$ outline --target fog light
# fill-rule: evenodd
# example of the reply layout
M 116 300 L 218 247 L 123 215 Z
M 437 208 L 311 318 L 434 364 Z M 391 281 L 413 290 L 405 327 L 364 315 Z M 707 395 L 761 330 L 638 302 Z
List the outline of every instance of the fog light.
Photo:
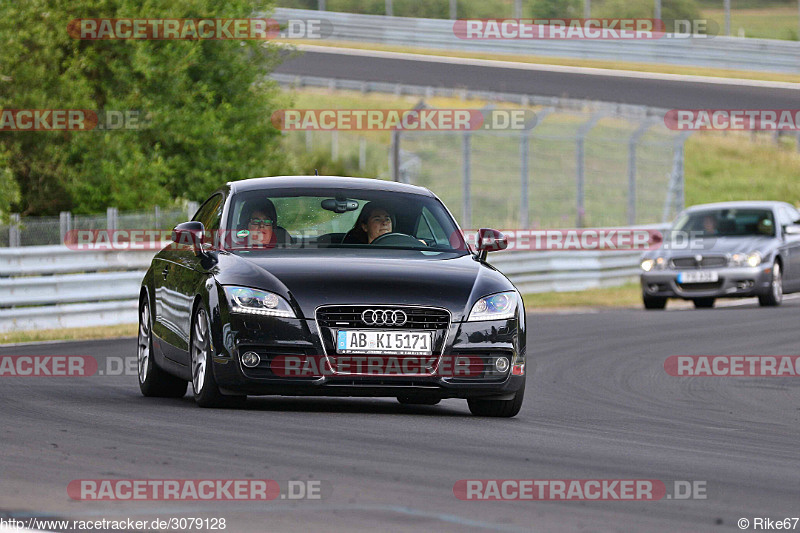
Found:
M 260 360 L 260 356 L 256 353 L 251 351 L 248 351 L 241 356 L 242 364 L 246 367 L 251 368 L 255 367 L 259 364 Z
M 495 366 L 497 371 L 501 373 L 505 373 L 509 367 L 509 360 L 504 357 L 500 357 L 495 360 Z

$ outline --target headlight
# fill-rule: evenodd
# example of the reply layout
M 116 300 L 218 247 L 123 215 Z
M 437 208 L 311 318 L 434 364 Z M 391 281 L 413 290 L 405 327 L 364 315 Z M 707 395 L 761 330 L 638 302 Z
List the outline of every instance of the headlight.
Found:
M 296 318 L 296 315 L 289 305 L 287 301 L 278 295 L 267 291 L 243 287 L 229 286 L 225 286 L 224 290 L 232 312 L 270 316 Z
M 747 256 L 747 264 L 751 267 L 756 267 L 760 265 L 762 261 L 762 255 L 758 252 L 753 252 Z
M 663 257 L 659 257 L 655 259 L 646 259 L 641 262 L 641 267 L 646 273 L 654 269 L 659 270 L 663 270 L 666 265 L 666 261 Z
M 517 296 L 515 292 L 509 291 L 510 292 L 499 293 L 481 298 L 474 305 L 468 317 L 468 321 L 474 321 L 497 320 L 513 318 L 515 316 L 517 304 Z
M 737 267 L 743 266 L 747 260 L 747 256 L 741 253 L 737 253 L 732 255 L 729 262 L 730 266 Z

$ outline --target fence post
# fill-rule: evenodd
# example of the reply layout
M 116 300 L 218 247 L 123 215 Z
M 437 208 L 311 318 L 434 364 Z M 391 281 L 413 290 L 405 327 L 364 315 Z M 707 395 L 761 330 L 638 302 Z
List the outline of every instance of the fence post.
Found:
M 325 11 L 326 9 L 326 0 L 318 0 L 318 10 L 321 11 Z
M 161 229 L 160 219 L 161 217 L 160 208 L 157 204 L 154 208 L 154 228 L 152 229 Z
M 661 19 L 661 0 L 654 0 L 654 19 L 658 20 Z
M 520 176 L 520 185 L 521 189 L 520 194 L 521 198 L 520 211 L 520 228 L 527 229 L 529 226 L 529 156 L 530 130 L 524 130 L 520 137 L 520 165 L 521 169 Z
M 191 220 L 199 208 L 199 206 L 198 202 L 194 201 L 190 201 L 188 202 L 187 203 L 187 215 L 186 219 Z
M 577 133 L 576 148 L 576 227 L 580 228 L 584 227 L 585 219 L 585 139 L 589 132 L 599 120 L 606 116 L 606 112 L 599 112 L 590 117 L 588 121 L 581 125 Z
M 685 201 L 684 178 L 684 159 L 685 143 L 692 131 L 684 131 L 675 139 L 674 149 L 673 166 L 665 201 L 662 216 L 662 222 L 665 223 L 669 222 L 670 216 L 670 208 L 674 205 L 676 214 L 684 209 Z
M 471 133 L 464 133 L 462 137 L 462 162 L 463 175 L 462 192 L 463 196 L 462 203 L 462 225 L 469 230 L 472 224 L 471 219 Z
M 21 247 L 20 232 L 20 216 L 17 212 L 10 215 L 9 234 L 9 247 Z
M 66 242 L 67 234 L 71 231 L 72 227 L 71 213 L 68 211 L 62 211 L 59 216 L 60 234 L 60 243 L 62 244 Z
M 391 175 L 393 181 L 398 182 L 400 181 L 400 131 L 395 129 L 392 133 L 392 141 L 390 151 Z
M 522 0 L 515 0 L 514 3 L 514 18 L 518 19 L 522 18 Z
M 584 18 L 587 19 L 591 17 L 591 0 L 584 0 Z
M 117 224 L 118 220 L 117 219 L 118 213 L 116 207 L 107 207 L 107 230 L 111 231 L 117 229 Z
M 367 145 L 365 137 L 360 137 L 359 142 L 359 170 L 364 171 L 366 168 Z
M 457 0 L 449 0 L 449 18 L 452 19 L 456 19 L 457 17 Z
M 313 144 L 312 131 L 307 129 L 306 131 L 305 129 L 305 143 L 306 151 L 307 153 L 311 153 L 313 149 Z
M 333 130 L 331 133 L 331 159 L 336 162 L 339 158 L 339 142 L 338 130 Z
M 386 16 L 393 16 L 393 9 L 392 0 L 385 0 L 385 12 Z
M 636 211 L 637 193 L 636 188 L 637 168 L 636 159 L 638 142 L 644 134 L 653 124 L 651 121 L 647 120 L 640 124 L 638 128 L 633 132 L 629 139 L 628 154 L 628 194 L 627 219 L 629 225 L 634 225 L 636 218 Z

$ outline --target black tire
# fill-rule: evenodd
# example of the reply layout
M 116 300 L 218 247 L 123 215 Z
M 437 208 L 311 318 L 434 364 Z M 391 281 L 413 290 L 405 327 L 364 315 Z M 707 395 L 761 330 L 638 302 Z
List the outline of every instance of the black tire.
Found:
M 471 412 L 474 416 L 495 417 L 514 417 L 519 413 L 524 399 L 525 383 L 515 394 L 514 398 L 510 400 L 495 400 L 473 399 L 468 399 L 468 405 Z
M 667 301 L 667 297 L 655 297 L 651 296 L 643 295 L 643 301 L 645 309 L 652 310 L 662 310 L 666 307 Z
M 436 405 L 440 403 L 441 399 L 439 398 L 419 398 L 404 396 L 400 396 L 396 398 L 400 404 L 407 405 Z
M 710 298 L 697 298 L 693 299 L 694 307 L 698 309 L 705 308 L 713 308 L 715 303 L 715 298 L 708 297 Z
M 169 374 L 158 366 L 153 355 L 152 318 L 148 297 L 144 296 L 139 307 L 139 327 L 137 353 L 138 380 L 141 393 L 146 397 L 157 397 L 180 398 L 185 395 L 188 383 L 184 380 Z
M 211 331 L 208 314 L 201 303 L 194 312 L 191 324 L 190 345 L 191 370 L 192 374 L 192 388 L 195 400 L 198 406 L 206 408 L 223 407 L 241 407 L 246 401 L 246 396 L 231 396 L 223 395 L 219 390 L 214 374 L 211 359 L 210 341 Z
M 776 261 L 773 265 L 772 272 L 772 278 L 769 291 L 767 294 L 758 296 L 760 306 L 772 307 L 781 305 L 783 298 L 783 290 L 782 273 L 780 263 Z

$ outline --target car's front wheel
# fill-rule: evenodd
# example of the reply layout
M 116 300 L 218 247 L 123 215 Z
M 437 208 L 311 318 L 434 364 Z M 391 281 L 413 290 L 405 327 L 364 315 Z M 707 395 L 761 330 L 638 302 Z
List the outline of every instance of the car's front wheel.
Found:
M 762 306 L 777 306 L 781 304 L 783 299 L 783 290 L 782 275 L 780 263 L 776 261 L 773 265 L 771 283 L 769 292 L 767 294 L 759 296 L 759 304 Z
M 651 296 L 643 295 L 643 301 L 645 309 L 654 310 L 660 310 L 664 309 L 667 303 L 667 298 L 663 297 L 655 297 Z
M 201 407 L 220 407 L 225 406 L 234 407 L 239 406 L 245 402 L 247 396 L 227 396 L 220 393 L 211 365 L 212 359 L 211 330 L 208 315 L 204 307 L 200 305 L 194 315 L 192 322 L 190 351 L 191 359 L 192 386 L 196 403 Z
M 524 399 L 525 384 L 523 383 L 522 387 L 515 393 L 514 398 L 507 400 L 468 399 L 469 408 L 472 414 L 477 416 L 494 417 L 514 417 L 519 413 Z
M 140 304 L 137 360 L 138 358 L 138 377 L 140 389 L 143 395 L 147 397 L 161 397 L 180 398 L 185 395 L 187 388 L 187 382 L 164 371 L 157 365 L 153 356 L 152 317 L 148 300 L 145 296 Z
M 713 308 L 715 303 L 715 298 L 695 298 L 693 301 L 694 307 L 699 309 L 702 308 Z

